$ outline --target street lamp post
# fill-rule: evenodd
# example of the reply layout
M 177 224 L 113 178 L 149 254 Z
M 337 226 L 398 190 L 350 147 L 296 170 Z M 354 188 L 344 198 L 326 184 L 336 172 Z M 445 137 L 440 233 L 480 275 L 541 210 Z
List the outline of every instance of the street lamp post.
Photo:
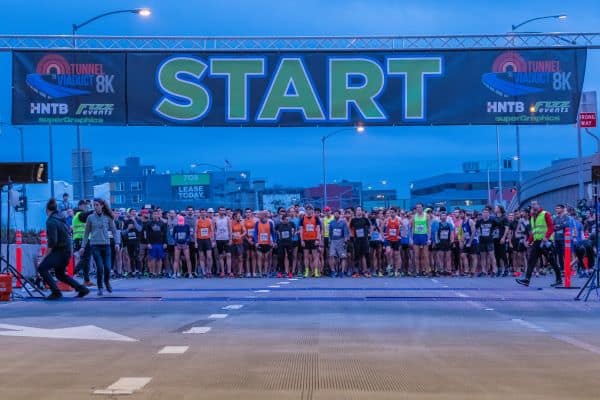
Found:
M 361 125 L 357 125 L 356 127 L 350 128 L 343 128 L 339 129 L 321 137 L 322 147 L 322 164 L 323 186 L 323 192 L 322 209 L 324 209 L 327 204 L 327 195 L 326 172 L 326 140 L 337 134 L 345 131 L 349 131 L 353 130 L 359 133 L 364 132 L 365 128 Z
M 130 9 L 116 10 L 103 13 L 89 19 L 79 24 L 72 24 L 72 42 L 73 48 L 77 49 L 77 45 L 76 36 L 79 29 L 97 20 L 111 15 L 123 13 L 131 13 L 146 17 L 151 15 L 150 9 L 146 8 L 137 8 L 135 9 Z M 77 152 L 78 167 L 80 182 L 80 195 L 81 199 L 85 198 L 85 184 L 83 176 L 83 165 L 81 143 L 81 138 L 80 125 L 76 124 Z
M 517 196 L 519 207 L 521 202 L 522 173 L 522 163 L 521 158 L 520 143 L 520 127 L 517 122 L 515 126 L 516 144 L 516 150 L 518 177 L 518 185 Z M 514 32 L 521 27 L 529 23 L 540 20 L 549 19 L 554 19 L 565 20 L 568 16 L 565 14 L 557 14 L 555 15 L 543 16 L 531 18 L 520 23 L 511 25 L 511 32 L 515 33 Z

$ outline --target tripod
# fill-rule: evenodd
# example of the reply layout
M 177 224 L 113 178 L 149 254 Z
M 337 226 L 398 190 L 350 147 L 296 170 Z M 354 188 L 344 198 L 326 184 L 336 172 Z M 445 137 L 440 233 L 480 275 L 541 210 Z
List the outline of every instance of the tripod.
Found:
M 595 179 L 593 183 L 594 191 L 594 195 L 595 227 L 596 235 L 595 239 L 596 249 L 595 265 L 591 275 L 581 289 L 577 296 L 574 300 L 580 300 L 585 291 L 587 290 L 583 299 L 585 301 L 587 301 L 592 291 L 596 291 L 596 295 L 600 297 L 599 288 L 600 290 L 600 272 L 599 268 L 600 260 L 600 254 L 599 250 L 600 236 L 598 230 L 599 217 L 598 208 L 598 186 L 600 183 Z
M 15 278 L 21 285 L 30 297 L 39 297 L 34 295 L 34 292 L 42 296 L 40 297 L 45 297 L 44 293 L 30 280 L 24 276 L 12 265 L 10 263 L 8 259 L 9 255 L 9 238 L 10 230 L 9 226 L 10 206 L 10 201 L 7 201 L 7 216 L 6 239 L 7 243 L 6 246 L 6 258 L 0 254 L 0 266 L 4 263 L 4 268 L 0 267 L 0 271 L 6 273 L 13 275 Z M 0 219 L 1 221 L 2 200 L 2 196 L 0 195 Z M 1 194 L 5 184 L 0 184 L 0 194 Z M 14 291 L 12 296 L 14 299 Z

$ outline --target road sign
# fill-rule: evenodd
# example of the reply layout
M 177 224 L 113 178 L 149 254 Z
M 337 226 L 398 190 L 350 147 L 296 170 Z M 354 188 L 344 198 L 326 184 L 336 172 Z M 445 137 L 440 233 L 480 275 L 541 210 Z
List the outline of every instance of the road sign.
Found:
M 593 128 L 597 127 L 597 115 L 596 113 L 588 112 L 582 112 L 579 116 L 579 123 L 582 128 Z

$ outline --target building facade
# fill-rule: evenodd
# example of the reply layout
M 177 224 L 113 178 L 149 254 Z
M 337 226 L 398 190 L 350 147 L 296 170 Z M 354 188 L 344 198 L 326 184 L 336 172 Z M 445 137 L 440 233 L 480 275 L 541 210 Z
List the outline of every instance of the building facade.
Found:
M 501 203 L 507 206 L 515 202 L 519 185 L 519 173 L 513 169 L 513 160 L 505 159 L 502 163 L 502 168 L 499 174 L 497 161 L 472 161 L 463 163 L 463 173 L 447 173 L 413 181 L 410 186 L 410 204 L 412 208 L 418 203 L 435 206 L 444 206 L 449 209 L 457 207 L 474 210 L 480 210 L 489 204 Z M 532 172 L 522 172 L 523 177 L 529 177 Z M 500 193 L 500 175 L 502 182 L 502 193 Z

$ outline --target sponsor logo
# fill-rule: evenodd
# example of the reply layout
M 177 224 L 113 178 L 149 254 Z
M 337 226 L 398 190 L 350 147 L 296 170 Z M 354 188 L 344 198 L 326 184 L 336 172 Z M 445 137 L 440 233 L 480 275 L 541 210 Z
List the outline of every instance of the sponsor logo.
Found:
M 482 79 L 483 85 L 496 94 L 503 97 L 520 96 L 531 95 L 544 92 L 548 90 L 559 91 L 571 91 L 571 72 L 566 72 L 562 70 L 560 60 L 527 60 L 519 53 L 515 51 L 506 51 L 501 54 L 494 60 L 491 72 L 483 74 Z
M 94 93 L 103 94 L 110 94 L 114 93 L 113 81 L 114 81 L 114 75 L 105 74 L 104 69 L 104 65 L 99 63 L 70 63 L 62 55 L 50 53 L 41 58 L 37 65 L 34 73 L 27 74 L 26 79 L 27 85 L 36 93 L 42 97 L 48 99 L 67 98 L 67 97 L 87 95 Z
M 77 115 L 90 116 L 111 116 L 114 110 L 114 104 L 80 104 L 75 114 Z
M 570 111 L 570 107 L 571 101 L 539 101 L 530 107 L 530 112 L 535 113 L 546 113 L 544 114 L 553 113 L 567 113 Z
M 69 112 L 69 108 L 67 104 L 61 103 L 30 103 L 30 114 L 39 115 L 65 115 Z
M 524 102 L 516 101 L 487 101 L 487 113 L 510 113 L 521 112 L 525 111 L 525 106 Z

